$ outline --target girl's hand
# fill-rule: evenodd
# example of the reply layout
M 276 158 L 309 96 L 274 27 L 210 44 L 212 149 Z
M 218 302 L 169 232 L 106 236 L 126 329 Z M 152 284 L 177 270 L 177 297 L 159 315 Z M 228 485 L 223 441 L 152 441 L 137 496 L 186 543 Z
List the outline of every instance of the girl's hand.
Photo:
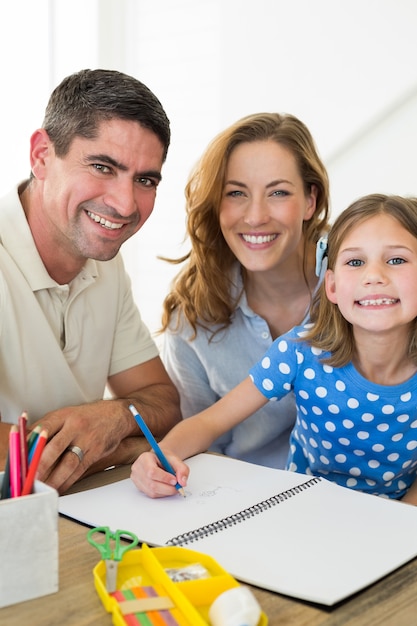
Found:
M 160 465 L 156 456 L 153 452 L 145 452 L 140 455 L 131 467 L 131 478 L 137 488 L 148 496 L 153 498 L 170 496 L 177 494 L 177 490 L 175 486 L 177 482 L 182 486 L 186 486 L 189 473 L 189 468 L 179 457 L 163 451 L 177 475 L 175 476 L 164 470 Z

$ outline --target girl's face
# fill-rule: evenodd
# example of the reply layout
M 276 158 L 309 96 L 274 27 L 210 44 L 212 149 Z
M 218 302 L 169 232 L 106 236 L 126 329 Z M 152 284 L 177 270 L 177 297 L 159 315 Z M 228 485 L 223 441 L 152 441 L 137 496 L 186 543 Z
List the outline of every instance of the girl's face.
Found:
M 222 232 L 227 243 L 241 264 L 249 271 L 266 271 L 290 263 L 303 255 L 303 222 L 310 219 L 316 208 L 316 188 L 306 197 L 302 180 L 294 157 L 290 151 L 272 140 L 241 143 L 232 151 L 227 165 L 219 218 Z
M 343 316 L 357 329 L 361 329 L 370 332 L 381 332 L 407 325 L 414 320 L 417 315 L 417 239 L 394 218 L 385 213 L 372 217 L 352 228 L 343 241 L 338 252 L 334 270 L 327 270 L 325 282 L 327 296 L 332 303 L 337 304 Z

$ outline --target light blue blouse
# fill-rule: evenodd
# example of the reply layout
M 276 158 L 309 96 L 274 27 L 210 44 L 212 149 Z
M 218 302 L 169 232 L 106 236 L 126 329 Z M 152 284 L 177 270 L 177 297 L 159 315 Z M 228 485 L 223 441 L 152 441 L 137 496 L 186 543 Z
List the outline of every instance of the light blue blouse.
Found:
M 210 341 L 211 333 L 198 326 L 196 339 L 190 340 L 192 330 L 187 321 L 181 318 L 179 331 L 167 330 L 164 334 L 162 349 L 162 358 L 169 374 L 180 393 L 182 414 L 186 418 L 210 406 L 247 377 L 250 369 L 264 354 L 273 343 L 267 322 L 261 317 L 253 312 L 247 302 L 246 295 L 243 291 L 232 322 L 227 329 L 220 332 Z M 211 450 L 239 459 L 276 468 L 284 468 L 287 460 L 290 434 L 295 421 L 296 412 L 293 394 L 289 394 L 277 403 L 269 403 L 250 417 L 217 440 Z M 240 265 L 236 265 L 233 272 L 233 282 L 236 295 L 243 289 Z M 171 327 L 175 329 L 176 321 L 174 317 Z

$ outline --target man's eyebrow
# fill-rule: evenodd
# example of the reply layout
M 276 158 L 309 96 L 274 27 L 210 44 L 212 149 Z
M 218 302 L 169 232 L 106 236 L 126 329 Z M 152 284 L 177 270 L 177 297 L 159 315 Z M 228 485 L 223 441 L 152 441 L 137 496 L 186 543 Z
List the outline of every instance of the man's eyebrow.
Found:
M 110 165 L 119 170 L 124 172 L 128 171 L 128 167 L 106 154 L 92 154 L 87 157 L 87 162 L 93 163 L 98 162 Z M 147 171 L 137 172 L 134 177 L 145 178 L 153 178 L 159 181 L 162 179 L 161 172 L 158 170 L 145 170 Z

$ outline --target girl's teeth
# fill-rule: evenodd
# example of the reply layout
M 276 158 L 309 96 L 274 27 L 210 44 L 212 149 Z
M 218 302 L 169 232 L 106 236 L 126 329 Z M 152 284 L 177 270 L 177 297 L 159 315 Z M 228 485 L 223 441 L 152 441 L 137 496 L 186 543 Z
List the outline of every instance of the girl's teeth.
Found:
M 361 300 L 360 299 L 359 304 L 363 306 L 376 306 L 393 304 L 398 300 L 394 299 L 386 298 L 381 298 L 379 299 L 375 299 Z

